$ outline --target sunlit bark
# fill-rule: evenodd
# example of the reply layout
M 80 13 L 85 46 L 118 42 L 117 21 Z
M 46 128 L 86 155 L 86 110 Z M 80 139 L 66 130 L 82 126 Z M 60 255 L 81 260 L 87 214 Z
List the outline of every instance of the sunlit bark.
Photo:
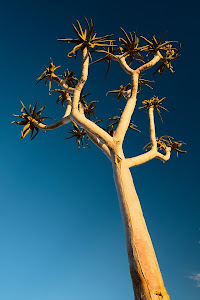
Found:
M 135 296 L 135 300 L 169 300 L 169 296 L 165 288 L 151 240 L 147 228 L 137 194 L 134 186 L 130 168 L 143 164 L 155 158 L 166 161 L 170 158 L 171 151 L 171 147 L 166 147 L 163 154 L 158 151 L 154 118 L 154 108 L 150 107 L 148 111 L 149 119 L 151 150 L 143 154 L 130 158 L 125 158 L 123 152 L 123 142 L 133 114 L 136 105 L 138 88 L 138 82 L 140 73 L 153 66 L 160 60 L 161 56 L 159 52 L 147 63 L 142 65 L 134 70 L 126 63 L 126 55 L 116 55 L 115 58 L 126 73 L 130 75 L 131 81 L 131 88 L 127 93 L 128 99 L 113 137 L 100 127 L 85 116 L 83 108 L 80 103 L 80 96 L 88 77 L 89 61 L 88 50 L 86 46 L 83 50 L 82 71 L 81 77 L 77 84 L 74 88 L 69 88 L 64 81 L 55 76 L 55 81 L 64 89 L 69 93 L 66 112 L 61 120 L 50 125 L 40 123 L 30 117 L 30 121 L 37 127 L 44 130 L 51 130 L 73 121 L 77 122 L 86 132 L 88 137 L 95 145 L 99 147 L 112 163 L 113 173 L 125 230 L 127 250 L 131 277 Z

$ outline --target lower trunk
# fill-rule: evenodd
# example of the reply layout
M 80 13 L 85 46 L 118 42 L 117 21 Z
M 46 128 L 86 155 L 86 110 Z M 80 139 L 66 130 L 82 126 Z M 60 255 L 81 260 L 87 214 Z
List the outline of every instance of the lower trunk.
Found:
M 126 238 L 128 257 L 135 298 L 135 300 L 170 300 L 169 296 L 165 288 L 151 240 L 148 232 L 139 201 L 133 182 L 130 170 L 126 165 L 125 160 L 121 160 L 116 154 L 113 164 L 114 177 L 118 195 L 120 207 L 124 225 Z

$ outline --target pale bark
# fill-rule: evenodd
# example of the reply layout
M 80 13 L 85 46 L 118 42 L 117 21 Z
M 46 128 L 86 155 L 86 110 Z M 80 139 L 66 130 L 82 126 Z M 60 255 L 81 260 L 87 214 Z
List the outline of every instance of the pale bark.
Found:
M 153 59 L 139 67 L 139 68 L 136 69 L 137 72 L 140 73 L 146 70 L 147 69 L 148 69 L 154 66 L 162 57 L 162 56 L 159 51 L 158 51 L 156 55 L 155 55 Z
M 134 71 L 126 62 L 126 58 L 125 60 L 126 57 L 123 55 L 119 55 L 121 56 L 117 56 L 118 60 L 118 62 L 119 62 L 121 66 L 127 74 L 132 75 Z
M 126 159 L 123 153 L 122 144 L 135 108 L 137 97 L 138 84 L 139 74 L 145 70 L 152 67 L 160 60 L 161 56 L 157 53 L 152 60 L 145 64 L 134 70 L 129 67 L 126 62 L 125 57 L 118 57 L 118 60 L 123 69 L 131 76 L 131 85 L 130 96 L 127 101 L 119 123 L 114 135 L 115 148 L 112 152 L 112 161 L 114 178 L 124 225 L 129 264 L 135 297 L 135 300 L 170 300 L 169 296 L 165 288 L 154 250 L 143 215 L 139 200 L 135 189 L 129 167 L 140 165 L 147 162 L 154 158 L 158 158 L 164 161 L 168 160 L 170 158 L 171 148 L 166 147 L 164 155 L 158 152 L 154 119 L 154 108 L 150 107 L 148 111 L 149 115 L 150 134 L 150 138 L 152 149 L 146 153 L 132 158 Z
M 149 234 L 146 225 L 143 215 L 138 197 L 133 183 L 131 174 L 125 159 L 121 159 L 118 155 L 114 155 L 112 160 L 114 177 L 117 190 L 120 207 L 124 225 L 130 271 L 135 295 L 135 300 L 170 300 L 169 296 L 164 286 L 163 280 Z
M 165 155 L 158 152 L 157 151 L 156 158 L 157 158 L 163 161 L 164 162 L 170 159 L 171 153 L 171 147 L 166 147 L 165 150 Z
M 47 125 L 43 123 L 39 122 L 30 116 L 28 118 L 34 125 L 35 126 L 40 129 L 45 130 L 52 130 L 64 125 L 68 124 L 72 119 L 70 113 L 71 115 L 71 107 L 72 105 L 71 98 L 72 97 L 68 96 L 65 102 L 67 103 L 67 107 L 64 115 L 60 121 L 59 119 L 59 121 L 49 125 Z
M 28 117 L 28 118 L 34 125 L 34 126 L 38 128 L 46 131 L 47 130 L 52 130 L 64 125 L 68 124 L 72 119 L 71 120 L 71 116 L 66 116 L 68 117 L 65 117 L 60 120 L 59 121 L 49 125 L 47 125 L 43 123 L 39 122 L 31 117 Z
M 171 148 L 167 146 L 164 150 L 165 154 L 158 153 L 154 118 L 154 111 L 153 107 L 149 107 L 150 140 L 152 145 L 152 149 L 146 153 L 135 157 L 129 158 L 124 157 L 122 145 L 133 113 L 136 105 L 137 98 L 139 74 L 145 70 L 155 65 L 161 58 L 159 51 L 152 60 L 134 70 L 126 64 L 126 57 L 128 54 L 114 56 L 124 70 L 131 76 L 131 90 L 127 91 L 128 99 L 116 130 L 113 137 L 93 122 L 85 117 L 83 108 L 80 104 L 80 95 L 87 80 L 88 75 L 89 59 L 88 50 L 86 47 L 83 52 L 82 75 L 75 88 L 69 88 L 63 79 L 56 77 L 55 81 L 73 97 L 72 102 L 68 100 L 68 105 L 65 114 L 61 120 L 48 126 L 33 119 L 30 119 L 36 127 L 46 130 L 54 129 L 68 123 L 72 120 L 78 123 L 86 132 L 90 140 L 102 150 L 112 163 L 114 178 L 124 225 L 130 271 L 135 295 L 135 300 L 170 300 L 169 296 L 165 288 L 151 240 L 149 235 L 140 204 L 133 182 L 131 173 L 129 168 L 135 166 L 145 163 L 156 157 L 164 162 L 170 158 Z
M 89 57 L 87 48 L 83 48 L 83 55 L 82 72 L 81 77 L 79 81 L 74 90 L 73 99 L 72 115 L 74 120 L 82 127 L 88 132 L 95 136 L 106 144 L 109 148 L 113 148 L 114 144 L 113 143 L 113 138 L 105 131 L 96 124 L 90 120 L 85 117 L 79 110 L 79 101 L 81 92 L 87 79 L 88 75 Z
M 149 121 L 150 139 L 152 147 L 151 150 L 146 153 L 142 154 L 141 155 L 126 159 L 126 162 L 129 168 L 143 164 L 153 159 L 157 156 L 157 148 L 156 135 L 154 117 L 154 108 L 152 107 L 150 107 L 148 111 L 149 117 Z
M 158 152 L 158 150 L 156 138 L 156 133 L 154 117 L 154 108 L 152 107 L 150 107 L 148 111 L 149 117 L 150 138 L 150 139 L 152 147 L 150 151 L 147 152 L 137 156 L 131 158 L 127 158 L 126 161 L 128 167 L 134 167 L 145 163 L 155 158 L 157 158 L 163 161 L 163 162 L 167 161 L 170 157 L 171 153 L 171 149 L 170 147 L 166 147 L 165 151 L 165 155 Z
M 137 99 L 136 96 L 137 96 L 138 82 L 138 77 L 139 77 L 138 73 L 134 72 L 131 76 L 132 84 L 131 90 L 131 94 L 127 102 L 121 117 L 117 128 L 114 134 L 114 138 L 116 142 L 120 145 L 122 145 L 124 138 L 130 123 L 131 117 L 134 111 Z
M 54 74 L 54 77 L 52 79 L 67 92 L 71 94 L 73 94 L 74 90 L 74 88 L 70 87 L 67 85 L 65 80 L 64 79 L 60 79 L 59 76 L 58 76 Z

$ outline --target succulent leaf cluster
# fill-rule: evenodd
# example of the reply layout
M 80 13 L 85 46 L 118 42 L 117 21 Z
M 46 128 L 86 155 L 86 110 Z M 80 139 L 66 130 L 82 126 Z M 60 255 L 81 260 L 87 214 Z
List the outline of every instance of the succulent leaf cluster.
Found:
M 51 59 L 50 57 L 51 61 L 48 68 L 44 64 L 44 66 L 46 70 L 37 78 L 37 83 L 44 79 L 45 79 L 45 82 L 46 86 L 48 81 L 49 81 L 48 86 L 48 90 L 50 95 L 51 87 L 52 79 L 55 78 L 57 78 L 57 75 L 55 75 L 54 71 L 60 67 L 61 66 L 57 66 L 57 67 L 53 64 L 52 57 Z
M 96 103 L 99 101 L 95 101 L 95 100 L 88 103 L 82 98 L 80 101 L 83 107 L 85 116 L 89 118 L 87 119 L 91 119 L 91 115 L 93 115 L 93 116 L 96 120 L 96 114 L 95 116 L 96 110 Z
M 162 122 L 163 122 L 163 120 L 161 116 L 160 109 L 158 108 L 160 108 L 168 112 L 168 110 L 161 105 L 163 101 L 166 98 L 164 97 L 160 99 L 158 97 L 154 96 L 149 100 L 145 100 L 142 102 L 143 106 L 138 108 L 141 109 L 146 108 L 146 112 L 147 111 L 152 107 L 156 110 Z
M 73 50 L 68 53 L 69 58 L 72 54 L 76 56 L 77 56 L 77 52 L 81 49 L 82 50 L 86 47 L 88 48 L 87 49 L 91 48 L 93 50 L 98 47 L 106 47 L 110 45 L 110 44 L 113 40 L 108 39 L 113 35 L 113 34 L 102 36 L 104 37 L 98 37 L 96 36 L 96 32 L 94 32 L 94 23 L 91 18 L 90 20 L 90 24 L 87 19 L 88 18 L 85 18 L 87 29 L 84 30 L 78 20 L 76 20 L 77 24 L 77 28 L 73 23 L 72 25 L 77 36 L 77 39 L 67 38 L 58 39 L 58 41 L 65 41 L 69 43 L 76 44 L 76 46 L 74 46 Z
M 103 57 L 91 63 L 92 64 L 102 61 L 107 61 L 108 65 L 105 76 L 105 79 L 107 75 L 110 68 L 112 59 L 116 57 L 115 56 L 116 53 L 119 49 L 114 48 L 113 42 L 110 42 L 110 44 L 107 48 L 107 52 L 106 50 L 96 50 L 96 52 L 104 53 L 107 54 Z
M 67 99 L 67 96 L 70 94 L 64 90 L 60 89 L 56 89 L 51 91 L 57 94 L 58 92 L 59 96 L 56 101 L 57 105 L 61 99 L 61 104 L 64 108 L 65 107 L 64 104 Z
M 145 74 L 142 75 L 142 74 L 139 75 L 138 84 L 138 92 L 142 91 L 141 90 L 142 85 L 143 86 L 147 86 L 148 88 L 153 89 L 153 87 L 152 87 L 148 84 L 155 82 L 150 80 L 148 80 L 141 77 Z
M 142 47 L 139 47 L 139 39 L 136 35 L 136 33 L 134 30 L 133 34 L 130 32 L 128 36 L 127 32 L 122 28 L 120 28 L 122 31 L 124 35 L 124 38 L 120 37 L 119 40 L 119 41 L 123 43 L 120 45 L 119 49 L 121 52 L 121 54 L 129 54 L 127 62 L 129 63 L 129 65 L 131 64 L 134 59 L 139 62 L 144 62 L 143 59 L 143 57 L 140 52 L 144 50 L 146 48 Z
M 64 74 L 63 79 L 64 79 L 66 84 L 70 87 L 73 87 L 73 89 L 76 85 L 78 81 L 78 80 L 75 76 L 74 77 L 75 73 L 74 71 L 70 72 L 67 68 L 64 72 Z
M 162 62 L 153 74 L 153 75 L 157 73 L 163 74 L 166 68 L 173 73 L 175 72 L 172 65 L 172 62 L 178 58 L 179 56 L 180 58 L 179 50 L 180 52 L 180 45 L 178 49 L 173 47 L 172 44 L 167 44 L 164 48 L 166 52 L 166 54 L 165 56 L 161 58 L 161 62 Z
M 162 141 L 166 143 L 166 146 L 171 148 L 171 150 L 173 150 L 177 152 L 177 156 L 178 158 L 178 153 L 185 153 L 188 152 L 179 148 L 183 147 L 181 146 L 185 144 L 185 145 L 187 144 L 182 141 L 174 141 L 174 138 L 169 136 L 163 136 L 162 139 Z
M 146 38 L 147 37 L 141 36 L 141 37 L 146 43 L 147 44 L 144 48 L 143 46 L 143 50 L 147 51 L 147 52 L 155 54 L 159 51 L 166 50 L 165 47 L 169 44 L 173 42 L 171 41 L 166 41 L 162 43 L 163 38 L 165 37 L 166 33 L 164 33 L 158 42 L 157 40 L 154 34 L 151 41 Z
M 187 153 L 187 151 L 180 149 L 185 143 L 185 145 L 187 144 L 182 141 L 174 141 L 174 138 L 170 136 L 164 135 L 166 136 L 161 136 L 160 138 L 156 138 L 157 146 L 159 150 L 163 150 L 165 153 L 166 147 L 172 148 L 171 149 L 171 151 L 176 151 L 178 158 L 178 153 Z M 152 148 L 152 144 L 151 142 L 146 145 L 145 145 L 143 149 L 145 149 L 147 151 Z
M 127 96 L 126 93 L 130 86 L 131 86 L 129 82 L 126 86 L 120 85 L 120 86 L 119 90 L 115 90 L 109 91 L 105 94 L 107 95 L 111 93 L 114 94 L 116 94 L 114 98 L 112 99 L 116 99 L 116 97 L 118 102 L 121 97 L 122 97 L 126 100 L 127 100 Z
M 41 112 L 43 111 L 46 106 L 46 105 L 37 111 L 36 112 L 38 101 L 36 103 L 34 107 L 32 109 L 31 105 L 29 105 L 29 109 L 26 109 L 26 108 L 22 101 L 21 100 L 22 107 L 21 111 L 21 115 L 17 115 L 13 114 L 13 116 L 22 119 L 21 121 L 14 121 L 11 123 L 16 123 L 16 124 L 24 126 L 21 132 L 21 136 L 20 139 L 24 138 L 30 131 L 31 133 L 30 139 L 32 140 L 36 137 L 39 132 L 39 128 L 35 127 L 32 121 L 32 119 L 33 119 L 39 122 L 39 123 L 43 121 L 49 117 L 43 117 L 41 116 Z M 34 131 L 36 131 L 35 135 L 34 132 Z
M 74 129 L 70 129 L 69 133 L 72 135 L 66 138 L 67 139 L 75 138 L 78 145 L 78 150 L 80 150 L 81 145 L 84 149 L 86 144 L 87 148 L 88 147 L 90 146 L 88 145 L 86 137 L 87 137 L 87 133 L 86 133 L 85 129 L 81 128 L 73 121 L 72 122 L 72 128 Z

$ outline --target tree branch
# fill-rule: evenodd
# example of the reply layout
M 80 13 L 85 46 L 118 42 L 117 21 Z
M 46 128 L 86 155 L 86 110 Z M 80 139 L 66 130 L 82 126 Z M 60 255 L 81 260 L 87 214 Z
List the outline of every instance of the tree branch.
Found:
M 67 85 L 65 80 L 61 79 L 56 75 L 54 74 L 55 75 L 52 79 L 56 82 L 57 82 L 59 86 L 60 86 L 67 92 L 71 94 L 75 93 L 74 92 L 74 88 L 70 87 Z
M 127 165 L 129 168 L 137 166 L 145 163 L 153 159 L 157 156 L 157 151 L 153 149 L 151 149 L 151 150 L 143 154 L 139 155 L 138 156 L 126 159 Z
M 88 138 L 97 146 L 100 148 L 109 159 L 110 161 L 111 159 L 111 154 L 109 148 L 103 143 L 94 135 L 87 131 L 86 130 Z M 79 110 L 82 115 L 85 116 L 84 113 L 84 108 L 82 104 L 82 103 L 79 102 Z
M 110 161 L 111 159 L 111 154 L 109 148 L 103 143 L 95 136 L 88 132 L 87 133 L 87 134 L 89 138 L 94 144 L 100 148 L 109 159 Z
M 67 98 L 67 107 L 64 115 L 62 119 L 57 122 L 53 123 L 54 124 L 47 125 L 43 123 L 41 123 L 36 120 L 30 116 L 28 117 L 29 121 L 31 121 L 34 125 L 35 126 L 40 129 L 45 130 L 52 130 L 69 123 L 72 119 L 70 113 L 71 115 L 71 107 L 72 105 L 71 98 L 69 95 Z
M 157 148 L 156 133 L 155 128 L 154 113 L 154 107 L 150 107 L 148 111 L 149 117 L 150 134 L 150 140 L 152 145 L 152 149 L 156 150 L 157 152 Z
M 171 147 L 166 147 L 165 151 L 165 155 L 161 154 L 162 153 L 157 152 L 156 157 L 157 158 L 163 161 L 164 162 L 170 159 L 171 153 Z
M 93 122 L 86 118 L 79 110 L 79 104 L 80 94 L 83 88 L 88 76 L 89 57 L 87 48 L 86 46 L 83 50 L 82 74 L 80 79 L 74 90 L 72 114 L 73 119 L 82 127 L 88 132 L 103 141 L 108 147 L 112 149 L 114 147 L 113 138 L 105 131 Z
M 137 99 L 136 97 L 137 95 L 138 85 L 138 81 L 139 75 L 137 72 L 133 72 L 131 75 L 131 81 L 132 79 L 131 88 L 131 92 L 130 97 L 127 101 L 126 105 L 120 119 L 120 121 L 116 130 L 113 137 L 114 137 L 114 139 L 118 144 L 122 144 L 126 133 L 130 123 L 131 117 L 135 108 L 136 103 Z
M 155 158 L 157 158 L 163 161 L 164 162 L 170 159 L 171 152 L 171 148 L 169 147 L 167 147 L 163 150 L 165 150 L 165 155 L 161 154 L 158 150 L 157 144 L 155 127 L 154 114 L 154 108 L 152 107 L 150 107 L 148 111 L 149 115 L 150 135 L 150 139 L 152 147 L 153 148 L 149 151 L 145 153 L 138 156 L 126 159 L 128 167 L 134 167 L 145 163 Z
M 147 69 L 148 69 L 154 66 L 162 57 L 161 53 L 158 51 L 156 55 L 153 58 L 153 59 L 139 67 L 135 70 L 139 74 Z
M 116 56 L 119 63 L 124 70 L 124 71 L 130 75 L 133 75 L 134 71 L 126 62 L 126 56 L 122 55 L 117 55 L 119 56 Z
M 129 167 L 137 166 L 145 163 L 153 159 L 157 156 L 158 152 L 157 151 L 157 145 L 155 128 L 154 115 L 154 110 L 153 106 L 151 107 L 150 107 L 148 111 L 149 117 L 150 136 L 151 146 L 152 144 L 152 149 L 149 151 L 145 153 L 138 156 L 127 159 L 127 163 Z
M 59 121 L 55 123 L 49 125 L 43 124 L 45 123 L 40 123 L 31 117 L 30 116 L 28 117 L 29 121 L 31 121 L 34 125 L 36 127 L 43 130 L 52 130 L 69 123 L 72 119 L 70 114 L 69 116 L 63 118 Z
M 146 69 L 151 67 L 157 63 L 160 59 L 161 55 L 158 51 L 158 54 L 154 56 L 152 60 L 145 64 L 134 70 L 128 66 L 127 62 L 126 64 L 125 56 L 118 56 L 118 61 L 122 67 L 125 71 L 127 73 L 132 76 L 131 77 L 132 81 L 130 97 L 129 98 L 123 112 L 118 126 L 114 134 L 114 138 L 117 142 L 118 144 L 122 144 L 129 125 L 131 118 L 132 115 L 134 111 L 137 99 L 138 83 L 139 74 Z M 153 141 L 152 145 L 154 146 L 154 138 Z

